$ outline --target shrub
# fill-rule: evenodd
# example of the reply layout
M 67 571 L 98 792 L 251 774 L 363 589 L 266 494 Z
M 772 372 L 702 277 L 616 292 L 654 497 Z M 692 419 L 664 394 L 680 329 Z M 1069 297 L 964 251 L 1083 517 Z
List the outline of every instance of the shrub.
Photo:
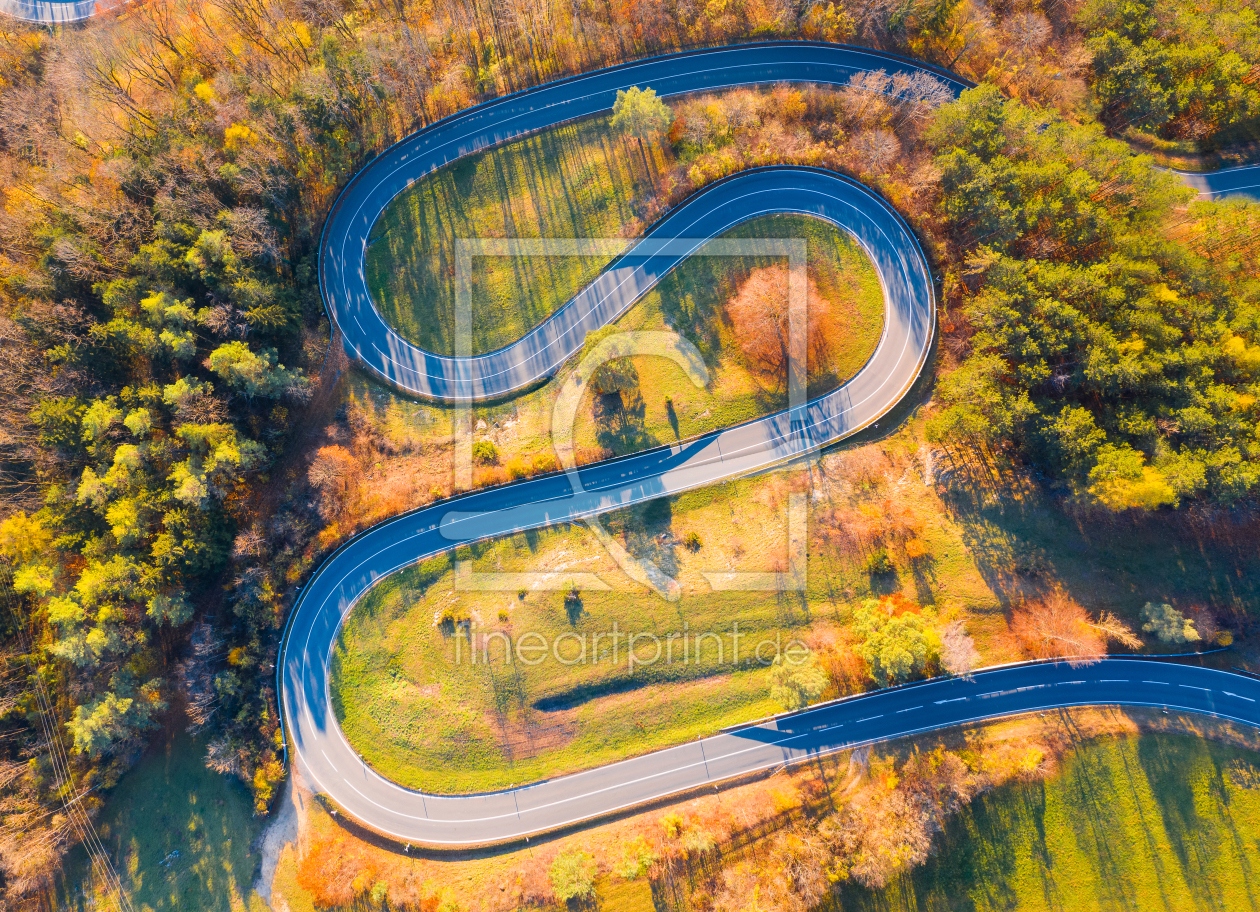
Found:
M 570 583 L 564 597 L 564 607 L 570 624 L 575 624 L 582 615 L 584 609 L 580 589 L 575 585 Z
M 667 838 L 672 839 L 677 839 L 685 827 L 685 822 L 683 818 L 675 812 L 670 812 L 663 817 L 661 822 Z
M 557 471 L 560 467 L 556 456 L 552 453 L 540 453 L 534 455 L 532 459 L 532 469 L 534 474 L 540 474 Z
M 895 568 L 886 547 L 881 546 L 874 551 L 868 558 L 866 564 L 866 569 L 869 574 L 873 576 L 885 575 L 893 572 Z
M 695 552 L 699 550 L 702 546 L 701 538 L 696 531 L 692 530 L 687 532 L 683 538 L 683 544 L 690 551 Z
M 505 483 L 508 479 L 507 471 L 504 467 L 492 465 L 480 468 L 475 474 L 474 479 L 474 487 L 486 487 Z
M 637 836 L 626 845 L 622 862 L 616 870 L 617 875 L 626 880 L 634 880 L 646 875 L 659 860 L 659 856 L 651 850 L 643 836 Z
M 516 480 L 523 478 L 529 474 L 529 469 L 521 458 L 515 458 L 508 462 L 506 469 L 509 480 Z
M 472 449 L 472 455 L 475 462 L 482 465 L 492 465 L 497 463 L 499 458 L 499 453 L 494 443 L 486 438 L 475 442 Z
M 446 635 L 450 635 L 454 633 L 456 626 L 462 624 L 469 619 L 467 612 L 456 606 L 448 605 L 440 613 L 437 624 L 440 630 Z
M 594 892 L 594 882 L 596 870 L 594 858 L 590 854 L 580 850 L 570 850 L 557 856 L 550 869 L 549 877 L 558 900 L 565 903 L 592 898 Z
M 1180 644 L 1199 641 L 1201 637 L 1195 627 L 1194 622 L 1188 619 L 1179 611 L 1169 604 L 1165 603 L 1157 604 L 1149 602 L 1142 608 L 1143 631 L 1154 634 L 1161 643 Z
M 925 542 L 917 538 L 912 538 L 905 542 L 904 548 L 907 558 L 913 562 L 920 561 L 928 555 L 929 550 Z

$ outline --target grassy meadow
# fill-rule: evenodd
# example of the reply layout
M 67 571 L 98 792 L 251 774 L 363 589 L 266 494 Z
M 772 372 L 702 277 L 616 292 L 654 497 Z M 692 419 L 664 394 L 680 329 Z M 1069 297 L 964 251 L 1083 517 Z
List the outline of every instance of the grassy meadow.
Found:
M 135 912 L 174 910 L 193 912 L 258 912 L 267 908 L 252 888 L 261 859 L 251 846 L 264 822 L 253 815 L 252 798 L 238 781 L 211 771 L 204 765 L 205 745 L 174 727 L 161 735 L 142 760 L 122 778 L 94 825 Z M 84 910 L 113 903 L 95 893 L 86 852 L 79 846 L 72 853 L 58 894 L 62 909 Z
M 457 239 L 554 237 L 593 238 L 636 236 L 626 227 L 636 223 L 636 200 L 651 191 L 636 150 L 610 128 L 611 116 L 600 116 L 546 130 L 536 135 L 470 156 L 429 176 L 394 199 L 375 225 L 366 260 L 367 282 L 382 316 L 405 338 L 427 351 L 454 354 L 454 258 Z M 491 351 L 511 343 L 547 317 L 603 270 L 607 257 L 478 257 L 473 260 L 473 354 Z M 658 170 L 674 163 L 667 146 L 653 147 Z
M 1254 753 L 1190 736 L 1154 735 L 1106 739 L 1081 744 L 1055 776 L 1042 783 L 1003 787 L 976 799 L 948 824 L 937 854 L 929 863 L 880 893 L 846 890 L 839 899 L 844 909 L 889 912 L 944 910 L 1023 912 L 1129 910 L 1245 909 L 1260 905 L 1260 758 Z
M 596 765 L 710 733 L 720 727 L 776 711 L 763 670 L 749 662 L 749 646 L 743 645 L 740 664 L 733 664 L 733 624 L 752 643 L 779 635 L 785 640 L 810 628 L 801 600 L 757 592 L 712 593 L 702 579 L 704 570 L 726 571 L 734 564 L 763 571 L 787 555 L 787 529 L 781 512 L 782 498 L 799 473 L 714 487 L 609 516 L 605 522 L 636 557 L 652 559 L 684 585 L 682 600 L 671 604 L 626 579 L 588 530 L 566 527 L 522 534 L 455 554 L 457 559 L 471 559 L 474 574 L 539 570 L 555 574 L 556 588 L 595 576 L 609 588 L 586 584 L 576 605 L 561 591 L 510 587 L 508 591 L 457 591 L 450 560 L 443 557 L 396 575 L 375 588 L 347 622 L 333 658 L 333 706 L 351 742 L 381 773 L 413 787 L 452 792 L 495 788 Z M 721 656 L 712 638 L 683 663 L 681 638 L 675 641 L 675 661 L 631 668 L 624 640 L 593 642 L 594 633 L 608 634 L 617 631 L 675 632 L 712 630 L 725 635 Z M 502 632 L 517 639 L 530 631 L 551 641 L 565 635 L 558 652 L 536 665 L 503 662 L 503 640 L 484 636 Z M 662 538 L 695 530 L 705 543 L 696 553 Z M 454 625 L 466 621 L 479 652 L 477 665 L 470 661 L 470 642 Z M 575 636 L 588 636 L 586 663 L 564 664 L 581 654 Z M 652 656 L 651 644 L 639 644 L 642 659 Z

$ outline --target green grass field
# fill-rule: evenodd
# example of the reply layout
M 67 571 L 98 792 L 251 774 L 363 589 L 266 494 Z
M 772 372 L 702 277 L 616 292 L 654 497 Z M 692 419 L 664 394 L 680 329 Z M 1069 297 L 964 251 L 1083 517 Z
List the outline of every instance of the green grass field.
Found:
M 380 773 L 413 787 L 454 793 L 495 788 L 597 765 L 706 734 L 726 725 L 775 712 L 765 671 L 749 662 L 752 643 L 807 633 L 812 620 L 796 599 L 757 592 L 713 593 L 703 581 L 704 570 L 767 570 L 779 552 L 786 556 L 787 531 L 778 501 L 785 480 L 780 476 L 715 487 L 607 517 L 607 525 L 637 556 L 648 556 L 685 586 L 682 600 L 671 604 L 624 578 L 588 531 L 560 528 L 513 536 L 477 549 L 472 568 L 478 573 L 541 569 L 555 573 L 560 586 L 580 573 L 595 573 L 612 588 L 608 591 L 582 590 L 580 605 L 566 604 L 564 591 L 496 591 L 457 591 L 449 559 L 437 559 L 384 580 L 356 609 L 341 633 L 332 667 L 333 707 L 350 741 Z M 684 663 L 681 638 L 674 640 L 674 661 L 630 668 L 625 641 L 593 640 L 594 634 L 616 630 L 667 634 L 711 630 L 724 634 L 721 656 L 712 638 Z M 485 665 L 482 636 L 500 632 L 519 638 L 531 631 L 561 646 L 538 664 L 504 663 L 502 639 L 488 642 L 492 663 Z M 707 544 L 696 553 L 659 542 L 663 531 L 679 536 L 696 529 Z M 473 642 L 482 646 L 477 664 L 471 663 L 468 641 L 441 618 L 470 621 Z M 734 664 L 732 633 L 736 622 L 742 635 L 740 663 Z M 580 636 L 587 636 L 587 663 L 565 664 L 579 654 Z M 638 644 L 642 659 L 652 656 L 651 643 Z
M 619 237 L 636 216 L 636 201 L 650 191 L 637 153 L 610 127 L 608 115 L 567 124 L 469 157 L 426 177 L 392 201 L 375 226 L 365 262 L 369 288 L 386 321 L 408 340 L 429 351 L 454 354 L 454 259 L 457 239 L 554 237 L 587 238 Z M 473 353 L 489 352 L 515 340 L 543 320 L 596 276 L 608 260 L 604 257 L 476 257 L 473 262 Z M 656 149 L 658 169 L 671 164 L 668 146 Z
M 1042 784 L 1005 787 L 976 800 L 949 824 L 935 859 L 888 889 L 874 895 L 853 888 L 840 896 L 845 910 L 993 910 L 1037 912 L 1044 910 L 1162 910 L 1255 909 L 1260 901 L 1260 756 L 1189 736 L 1147 735 L 1090 742 L 1077 750 L 1054 778 Z
M 161 734 L 149 752 L 112 792 L 95 826 L 135 911 L 194 910 L 201 912 L 237 912 L 267 908 L 251 888 L 261 860 L 250 848 L 263 823 L 253 816 L 252 800 L 242 784 L 209 770 L 204 765 L 204 744 L 176 730 Z M 63 908 L 84 910 L 108 901 L 93 896 L 89 865 L 81 847 L 71 854 L 60 893 Z

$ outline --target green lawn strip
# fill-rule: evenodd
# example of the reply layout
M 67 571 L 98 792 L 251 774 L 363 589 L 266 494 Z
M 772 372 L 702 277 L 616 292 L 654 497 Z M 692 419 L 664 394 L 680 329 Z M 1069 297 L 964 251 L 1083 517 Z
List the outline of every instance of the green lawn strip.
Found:
M 455 664 L 455 636 L 444 636 L 422 609 L 398 613 L 385 626 L 385 640 L 407 658 L 368 645 L 373 632 L 355 618 L 343 634 L 334 661 L 333 684 L 335 709 L 351 743 L 383 774 L 412 787 L 458 792 L 497 788 L 605 763 L 715 732 L 718 728 L 773 712 L 764 671 L 746 666 L 734 671 L 716 662 L 716 643 L 708 640 L 700 664 L 681 664 L 681 644 L 674 664 L 628 671 L 624 638 L 613 666 L 611 641 L 600 642 L 601 663 L 565 667 L 549 656 L 540 666 L 502 665 L 500 643 L 491 644 L 493 664 L 469 664 L 467 645 L 461 644 L 462 664 Z M 570 626 L 560 593 L 532 593 L 518 611 L 512 632 L 537 631 L 551 643 L 556 636 L 611 631 L 615 621 L 620 631 L 656 630 L 662 637 L 688 623 L 692 629 L 726 631 L 736 619 L 750 634 L 775 636 L 774 617 L 750 600 L 712 596 L 676 605 L 615 593 L 584 593 L 583 617 Z M 572 638 L 560 648 L 578 649 Z
M 650 193 L 637 154 L 610 128 L 608 115 L 564 125 L 469 157 L 424 178 L 393 200 L 375 225 L 365 264 L 369 288 L 386 321 L 406 339 L 427 350 L 453 355 L 455 253 L 457 239 L 554 237 L 589 238 L 620 237 L 624 226 L 635 219 L 635 200 Z M 607 261 L 606 257 L 477 257 L 473 262 L 473 353 L 483 353 L 509 344 L 546 318 L 599 273 Z M 657 150 L 657 167 L 672 165 L 672 153 L 665 147 Z
M 205 768 L 204 745 L 175 727 L 160 737 L 147 755 L 117 785 L 94 825 L 113 862 L 135 912 L 154 910 L 196 910 L 232 912 L 265 907 L 252 889 L 260 858 L 250 850 L 263 822 L 254 816 L 250 796 L 239 782 Z M 78 909 L 92 908 L 90 866 L 81 846 L 71 853 L 61 893 L 63 907 Z
M 1254 908 L 1260 900 L 1260 788 L 1260 757 L 1253 753 L 1189 736 L 1147 735 L 1084 744 L 1066 761 L 1060 773 L 1044 783 L 1006 787 L 977 799 L 948 825 L 937 854 L 929 864 L 878 894 L 849 888 L 840 899 L 845 910 L 1060 910 L 1173 910 Z

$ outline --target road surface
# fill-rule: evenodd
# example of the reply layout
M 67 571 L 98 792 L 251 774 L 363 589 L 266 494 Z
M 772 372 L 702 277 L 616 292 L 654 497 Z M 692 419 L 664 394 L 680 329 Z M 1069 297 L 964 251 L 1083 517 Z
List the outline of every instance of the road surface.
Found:
M 1086 705 L 1144 706 L 1201 713 L 1260 727 L 1260 681 L 1224 672 L 1179 664 L 1112 658 L 1080 668 L 1061 663 L 1019 665 L 978 673 L 971 679 L 945 679 L 867 695 L 568 776 L 477 796 L 435 796 L 407 790 L 375 774 L 347 748 L 321 756 L 315 784 L 344 810 L 379 831 L 407 843 L 441 845 L 497 843 L 582 822 L 669 795 L 707 788 L 729 779 L 876 742 L 1004 716 Z
M 379 524 L 352 539 L 325 562 L 303 591 L 289 621 L 278 673 L 287 732 L 305 776 L 340 807 L 372 828 L 404 841 L 440 845 L 475 844 L 510 840 L 826 751 L 974 720 L 1059 706 L 1104 703 L 1175 706 L 1255 722 L 1260 689 L 1249 679 L 1182 666 L 1103 663 L 1084 670 L 1052 665 L 1025 666 L 874 695 L 550 781 L 479 796 L 437 796 L 407 790 L 374 774 L 348 744 L 331 711 L 327 668 L 340 626 L 359 598 L 389 573 L 468 542 L 580 518 L 755 472 L 799 457 L 868 427 L 893 408 L 918 377 L 931 347 L 935 316 L 933 285 L 923 253 L 905 221 L 878 196 L 849 178 L 816 169 L 785 167 L 747 171 L 715 184 L 678 207 L 592 285 L 515 344 L 484 356 L 460 360 L 417 350 L 385 325 L 367 290 L 363 259 L 374 223 L 394 196 L 434 169 L 472 152 L 563 121 L 609 109 L 619 88 L 648 85 L 664 96 L 740 85 L 794 81 L 843 84 L 860 69 L 916 72 L 915 63 L 858 49 L 796 42 L 742 46 L 657 58 L 544 86 L 457 114 L 398 144 L 365 168 L 338 198 L 321 242 L 321 287 L 351 355 L 375 375 L 410 393 L 446 400 L 471 400 L 505 394 L 553 373 L 582 346 L 586 333 L 614 321 L 690 251 L 744 220 L 769 213 L 807 213 L 849 231 L 866 249 L 881 279 L 885 300 L 884 333 L 872 358 L 850 382 L 804 406 L 657 450 L 462 496 Z M 957 93 L 966 83 L 934 70 Z
M 125 5 L 130 0 L 0 0 L 0 15 L 6 15 L 16 19 L 48 26 L 81 22 L 97 15 Z
M 1243 196 L 1260 200 L 1260 166 L 1241 166 L 1210 172 L 1197 172 L 1173 171 L 1189 186 L 1199 191 L 1199 198 L 1217 200 L 1232 196 Z

